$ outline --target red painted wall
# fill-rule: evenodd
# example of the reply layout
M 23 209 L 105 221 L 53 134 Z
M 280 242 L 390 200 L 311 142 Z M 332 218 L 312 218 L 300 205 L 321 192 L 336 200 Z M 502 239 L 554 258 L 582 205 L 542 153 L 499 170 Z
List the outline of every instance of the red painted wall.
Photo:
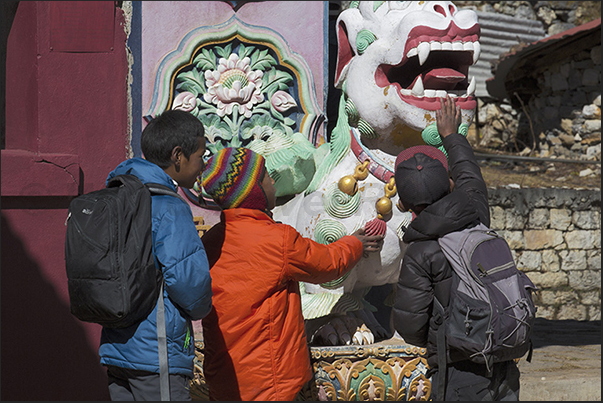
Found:
M 77 195 L 101 188 L 109 171 L 128 156 L 129 144 L 127 83 L 128 69 L 123 12 L 112 2 L 20 2 L 8 40 L 6 70 L 6 147 L 1 154 L 1 247 L 1 400 L 108 400 L 105 370 L 99 365 L 98 352 L 101 326 L 81 323 L 70 314 L 64 263 L 64 224 L 69 201 Z

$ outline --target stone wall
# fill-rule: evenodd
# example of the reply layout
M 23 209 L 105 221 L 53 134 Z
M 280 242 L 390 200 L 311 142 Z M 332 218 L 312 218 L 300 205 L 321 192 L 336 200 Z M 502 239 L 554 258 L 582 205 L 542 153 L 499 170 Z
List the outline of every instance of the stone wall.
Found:
M 585 50 L 555 64 L 541 74 L 536 75 L 538 87 L 541 91 L 530 100 L 528 108 L 532 112 L 531 116 L 537 138 L 540 156 L 546 157 L 557 155 L 566 158 L 579 158 L 600 160 L 601 150 L 601 45 Z
M 506 188 L 496 189 L 490 188 L 489 193 L 491 216 L 491 227 L 505 237 L 514 253 L 518 267 L 527 274 L 539 289 L 535 301 L 538 307 L 537 317 L 554 320 L 601 320 L 601 190 L 545 189 L 512 189 Z

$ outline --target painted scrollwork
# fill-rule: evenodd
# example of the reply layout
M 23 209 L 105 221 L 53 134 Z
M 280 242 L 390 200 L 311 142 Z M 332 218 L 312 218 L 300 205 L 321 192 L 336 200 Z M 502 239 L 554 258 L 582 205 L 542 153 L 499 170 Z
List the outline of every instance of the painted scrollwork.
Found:
M 415 400 L 422 401 L 430 400 L 431 392 L 431 382 L 423 375 L 427 365 L 425 358 L 396 356 L 388 359 L 382 359 L 371 357 L 360 360 L 348 358 L 338 359 L 332 362 L 314 360 L 315 382 L 319 400 L 347 400 L 382 400 L 405 401 Z

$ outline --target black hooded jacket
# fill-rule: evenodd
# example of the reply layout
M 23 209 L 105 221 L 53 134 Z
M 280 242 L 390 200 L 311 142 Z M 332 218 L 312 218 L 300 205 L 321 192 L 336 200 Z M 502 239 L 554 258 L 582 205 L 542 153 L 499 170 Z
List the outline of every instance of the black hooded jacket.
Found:
M 436 341 L 437 327 L 432 317 L 434 294 L 446 307 L 449 301 L 452 270 L 436 239 L 448 233 L 476 225 L 478 221 L 489 227 L 490 223 L 487 189 L 471 147 L 465 137 L 459 134 L 452 134 L 443 139 L 443 144 L 448 154 L 449 169 L 456 186 L 452 192 L 427 207 L 412 221 L 404 235 L 403 241 L 409 244 L 404 256 L 396 290 L 396 295 L 392 316 L 394 327 L 407 343 L 421 347 L 426 347 L 428 365 L 432 368 L 437 367 L 437 352 Z

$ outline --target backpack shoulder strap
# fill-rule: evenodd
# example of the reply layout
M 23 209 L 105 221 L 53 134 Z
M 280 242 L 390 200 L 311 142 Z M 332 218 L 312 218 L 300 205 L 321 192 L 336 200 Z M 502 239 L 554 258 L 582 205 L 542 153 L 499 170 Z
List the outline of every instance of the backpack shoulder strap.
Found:
M 168 186 L 156 183 L 146 183 L 145 186 L 150 190 L 151 194 L 155 194 L 168 195 L 180 198 L 183 201 L 188 204 L 188 202 L 179 194 L 169 187 Z
M 438 326 L 437 335 L 437 351 L 438 373 L 438 397 L 441 401 L 445 401 L 445 392 L 447 380 L 447 363 L 446 340 L 446 331 L 444 322 L 445 320 L 445 310 L 443 306 L 436 296 L 434 294 L 434 315 L 435 321 Z
M 141 180 L 137 176 L 130 174 L 121 174 L 115 176 L 108 180 L 107 181 L 106 188 L 114 187 L 118 187 L 124 185 L 132 187 L 140 187 L 144 186 Z

